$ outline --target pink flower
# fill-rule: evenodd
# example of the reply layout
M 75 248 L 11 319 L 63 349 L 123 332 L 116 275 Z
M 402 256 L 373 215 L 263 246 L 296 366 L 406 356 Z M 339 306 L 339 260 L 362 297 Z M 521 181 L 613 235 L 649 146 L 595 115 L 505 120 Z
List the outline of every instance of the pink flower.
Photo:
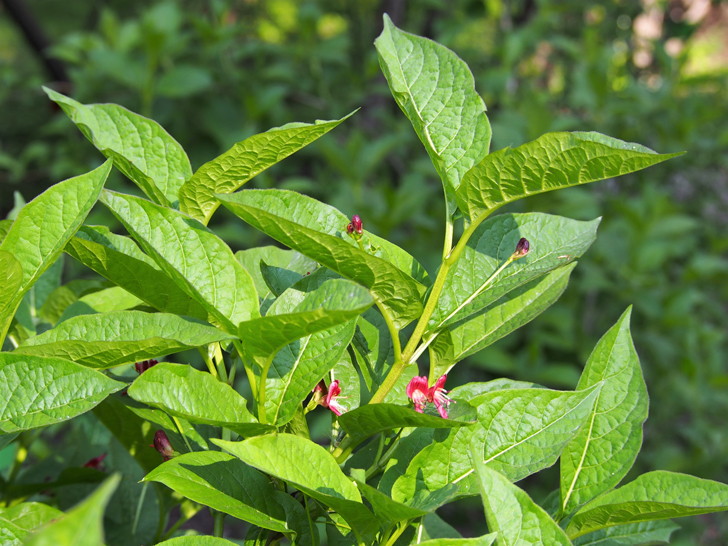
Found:
M 434 403 L 441 417 L 447 419 L 448 415 L 446 409 L 449 405 L 451 400 L 447 395 L 447 391 L 443 387 L 447 377 L 446 373 L 438 379 L 433 387 L 430 388 L 428 392 L 428 401 Z
M 359 239 L 363 232 L 363 224 L 361 219 L 358 215 L 354 215 L 351 222 L 347 225 L 347 234 L 352 235 L 355 239 Z
M 406 390 L 407 395 L 413 402 L 415 406 L 415 410 L 420 413 L 422 413 L 428 401 L 428 381 L 426 377 L 415 376 L 409 383 Z
M 97 457 L 91 459 L 82 466 L 85 468 L 89 468 L 96 469 L 102 471 L 106 470 L 102 462 L 108 454 L 104 453 Z
M 322 379 L 313 390 L 315 403 L 329 409 L 338 416 L 347 411 L 337 400 L 341 392 L 338 380 L 333 380 L 327 389 L 325 383 Z
M 422 413 L 428 402 L 434 403 L 441 417 L 448 418 L 447 410 L 445 409 L 449 406 L 450 400 L 446 393 L 448 392 L 443 388 L 447 375 L 442 375 L 433 386 L 428 388 L 428 381 L 426 377 L 415 376 L 407 386 L 407 396 L 414 402 L 416 412 Z

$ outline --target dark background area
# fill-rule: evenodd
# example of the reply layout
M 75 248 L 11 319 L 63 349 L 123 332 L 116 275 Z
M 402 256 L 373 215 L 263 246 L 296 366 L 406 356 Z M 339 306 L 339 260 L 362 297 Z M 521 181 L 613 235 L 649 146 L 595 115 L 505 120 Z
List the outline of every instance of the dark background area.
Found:
M 14 191 L 28 201 L 52 184 L 99 166 L 102 157 L 39 88 L 47 84 L 83 102 L 114 102 L 157 120 L 185 147 L 195 168 L 248 136 L 289 122 L 339 118 L 357 108 L 362 109 L 330 134 L 255 178 L 247 187 L 275 187 L 298 190 L 363 218 L 366 228 L 405 247 L 434 274 L 442 249 L 444 205 L 439 179 L 409 123 L 391 98 L 372 44 L 386 11 L 402 29 L 437 40 L 455 51 L 470 65 L 493 127 L 493 150 L 519 145 L 552 130 L 594 130 L 664 152 L 688 151 L 686 155 L 633 175 L 527 199 L 508 207 L 509 211 L 541 211 L 582 219 L 604 216 L 596 242 L 580 262 L 562 299 L 529 325 L 460 364 L 448 378 L 448 386 L 503 377 L 533 381 L 555 388 L 573 388 L 594 344 L 630 304 L 634 305 L 632 331 L 652 400 L 643 448 L 632 474 L 661 468 L 728 482 L 728 282 L 728 2 L 705 0 L 386 0 L 233 0 L 145 2 L 141 1 L 6 0 L 0 3 L 0 219 L 14 208 Z M 675 535 L 675 544 L 727 545 L 728 516 L 719 514 L 680 521 L 686 528 Z M 236 250 L 268 242 L 221 207 L 210 225 Z M 482 507 L 475 498 L 439 511 L 467 537 L 483 531 Z M 8 8 L 20 3 L 51 45 L 42 53 L 31 47 Z M 557 469 L 549 469 L 521 484 L 539 501 L 557 486 Z M 90 275 L 68 258 L 63 281 Z M 108 212 L 97 206 L 87 222 L 116 225 Z M 116 171 L 108 185 L 135 193 L 135 188 Z M 212 530 L 210 521 L 192 520 L 204 532 Z M 35 448 L 38 460 L 53 453 Z

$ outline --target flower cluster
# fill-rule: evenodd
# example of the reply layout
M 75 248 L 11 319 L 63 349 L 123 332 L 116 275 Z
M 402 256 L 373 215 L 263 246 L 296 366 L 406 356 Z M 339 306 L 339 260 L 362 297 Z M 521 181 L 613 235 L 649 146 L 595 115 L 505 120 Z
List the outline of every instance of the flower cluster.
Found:
M 406 389 L 407 395 L 414 403 L 416 411 L 422 413 L 428 403 L 434 403 L 441 417 L 448 418 L 447 409 L 451 400 L 447 395 L 447 391 L 443 387 L 447 377 L 446 374 L 439 378 L 432 387 L 428 387 L 428 381 L 427 377 L 416 376 L 411 380 Z
M 360 216 L 354 215 L 351 222 L 347 225 L 347 233 L 352 236 L 356 239 L 360 238 L 363 232 L 363 225 Z

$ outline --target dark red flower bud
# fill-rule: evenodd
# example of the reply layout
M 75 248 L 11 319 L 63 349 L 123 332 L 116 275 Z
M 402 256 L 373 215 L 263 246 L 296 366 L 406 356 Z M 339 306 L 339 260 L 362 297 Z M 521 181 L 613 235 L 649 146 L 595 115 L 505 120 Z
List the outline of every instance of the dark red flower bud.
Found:
M 159 361 L 152 359 L 139 362 L 135 363 L 134 366 L 138 374 L 142 374 L 143 372 L 156 365 Z
M 163 457 L 165 462 L 169 460 L 176 455 L 176 454 L 166 434 L 163 430 L 158 430 L 154 436 L 154 442 L 153 446 Z
M 363 227 L 361 219 L 358 215 L 353 215 L 351 224 L 355 232 L 360 235 L 362 234 Z
M 107 452 L 97 457 L 91 459 L 82 466 L 85 468 L 91 468 L 102 471 L 106 470 L 102 462 L 107 455 Z
M 517 244 L 516 249 L 514 253 L 514 257 L 519 258 L 527 255 L 529 251 L 530 247 L 529 241 L 525 238 L 521 238 Z

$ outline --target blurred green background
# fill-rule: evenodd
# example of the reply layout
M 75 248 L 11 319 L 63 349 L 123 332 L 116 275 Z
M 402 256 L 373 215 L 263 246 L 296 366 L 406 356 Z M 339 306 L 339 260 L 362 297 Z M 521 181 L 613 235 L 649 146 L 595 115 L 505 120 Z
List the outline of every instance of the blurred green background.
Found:
M 363 218 L 366 228 L 408 249 L 434 274 L 442 249 L 444 207 L 439 179 L 410 125 L 391 98 L 372 43 L 381 30 L 385 10 L 399 27 L 448 45 L 470 65 L 493 126 L 493 150 L 519 145 L 552 130 L 594 130 L 664 152 L 687 151 L 686 155 L 638 174 L 519 201 L 508 210 L 536 210 L 582 219 L 604 216 L 596 244 L 583 258 L 561 300 L 531 324 L 459 365 L 448 380 L 449 386 L 503 376 L 539 382 L 554 388 L 573 388 L 594 344 L 630 303 L 634 305 L 633 333 L 652 400 L 643 449 L 633 472 L 661 468 L 728 482 L 728 157 L 728 2 L 705 0 L 227 0 L 160 2 L 129 0 L 20 0 L 52 46 L 45 52 L 62 63 L 69 81 L 52 84 L 54 77 L 0 1 L 0 219 L 14 207 L 14 191 L 29 200 L 52 184 L 96 167 L 102 158 L 63 114 L 53 108 L 39 87 L 49 84 L 83 102 L 114 102 L 158 120 L 186 149 L 195 168 L 246 137 L 289 122 L 338 118 L 359 107 L 360 111 L 332 133 L 254 179 L 248 187 L 279 187 L 304 192 Z M 728 516 L 715 515 L 681 521 L 686 528 L 675 535 L 675 544 L 728 545 Z M 268 242 L 220 208 L 210 225 L 236 250 Z M 476 501 L 462 501 L 441 512 L 468 537 L 482 530 L 482 509 Z M 557 470 L 551 469 L 526 481 L 525 487 L 539 500 L 557 485 Z M 115 225 L 109 213 L 97 207 L 88 222 Z M 67 259 L 64 282 L 88 273 Z M 116 172 L 109 185 L 134 191 Z

